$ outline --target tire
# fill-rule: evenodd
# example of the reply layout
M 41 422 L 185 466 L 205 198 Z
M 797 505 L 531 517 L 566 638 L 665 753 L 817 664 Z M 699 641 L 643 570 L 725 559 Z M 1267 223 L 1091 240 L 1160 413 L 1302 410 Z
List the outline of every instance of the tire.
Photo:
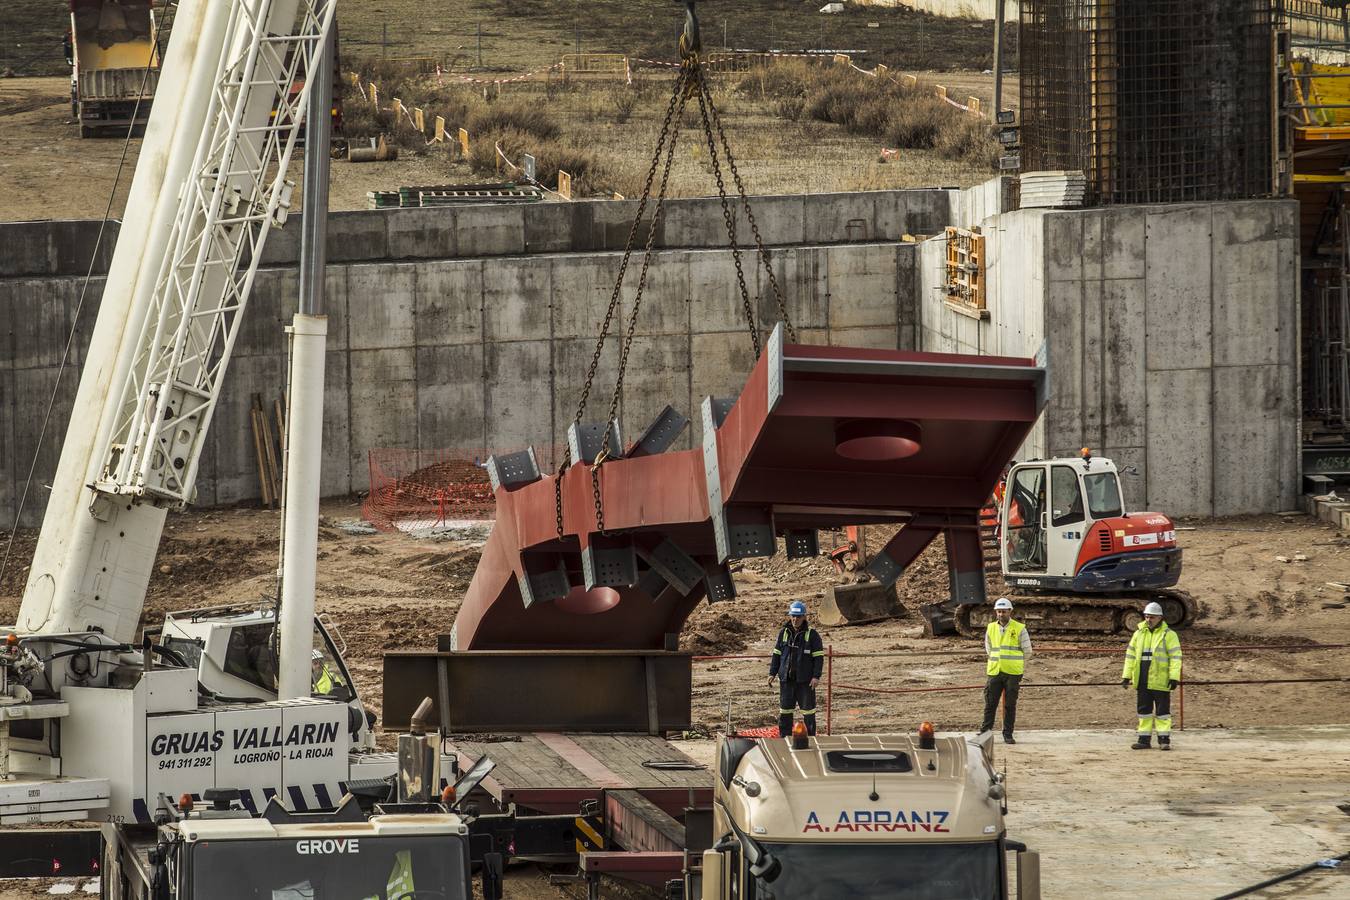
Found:
M 1123 612 L 1121 619 L 1121 625 L 1123 630 L 1131 633 L 1137 629 L 1139 625 L 1145 621 L 1142 613 L 1134 609 L 1130 609 Z

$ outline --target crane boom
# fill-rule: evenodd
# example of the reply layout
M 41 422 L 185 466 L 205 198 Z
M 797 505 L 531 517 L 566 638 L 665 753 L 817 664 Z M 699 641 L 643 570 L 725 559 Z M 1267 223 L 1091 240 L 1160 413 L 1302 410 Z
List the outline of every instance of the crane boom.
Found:
M 291 95 L 296 75 L 320 64 L 336 5 L 303 0 L 184 0 L 146 137 L 75 406 L 20 611 L 18 628 L 27 633 L 102 631 L 119 642 L 134 637 L 167 509 L 191 503 L 204 443 L 268 233 L 286 220 L 293 184 L 285 178 L 303 121 L 312 79 Z

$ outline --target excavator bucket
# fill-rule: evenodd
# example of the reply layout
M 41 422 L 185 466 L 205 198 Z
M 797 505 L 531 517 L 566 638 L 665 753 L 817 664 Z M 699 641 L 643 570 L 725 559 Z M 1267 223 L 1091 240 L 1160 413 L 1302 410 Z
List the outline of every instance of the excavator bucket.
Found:
M 904 616 L 906 611 L 897 598 L 894 583 L 886 585 L 876 582 L 864 582 L 855 584 L 835 585 L 827 591 L 816 616 L 820 624 L 830 626 L 860 624 Z
M 730 563 L 749 556 L 819 553 L 816 531 L 873 523 L 905 526 L 868 567 L 883 595 L 868 587 L 834 605 L 843 621 L 858 621 L 896 608 L 885 596 L 912 560 L 940 534 L 946 539 L 951 577 L 949 594 L 932 602 L 983 603 L 984 573 L 978 516 L 1004 466 L 1024 441 L 1045 403 L 1046 371 L 1029 359 L 786 344 L 779 325 L 736 399 L 704 399 L 699 450 L 670 450 L 671 440 L 610 456 L 594 474 L 586 453 L 558 478 L 528 465 L 500 466 L 496 523 L 450 634 L 438 653 L 402 653 L 385 657 L 385 724 L 404 723 L 424 696 L 447 696 L 445 671 L 513 655 L 524 673 L 530 656 L 550 656 L 538 696 L 540 722 L 597 721 L 596 704 L 628 704 L 599 718 L 616 727 L 651 731 L 689 719 L 689 704 L 670 710 L 652 675 L 677 656 L 680 630 L 697 603 L 734 597 Z M 492 690 L 439 706 L 440 725 L 466 731 L 491 719 Z M 646 697 L 604 687 L 647 671 Z M 531 730 L 530 716 L 522 715 L 518 727 Z

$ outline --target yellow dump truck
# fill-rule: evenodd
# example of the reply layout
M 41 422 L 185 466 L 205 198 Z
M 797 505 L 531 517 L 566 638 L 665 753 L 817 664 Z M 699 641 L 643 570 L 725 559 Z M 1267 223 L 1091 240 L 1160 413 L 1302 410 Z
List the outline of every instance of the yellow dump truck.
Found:
M 723 738 L 719 743 L 713 815 L 713 847 L 703 853 L 701 878 L 691 875 L 685 895 L 710 900 L 790 898 L 797 900 L 880 897 L 896 900 L 991 900 L 1015 896 L 1020 900 L 1039 900 L 1039 856 L 1005 835 L 1006 791 L 1002 776 L 994 769 L 989 733 L 977 738 L 937 737 L 927 722 L 916 735 L 805 736 L 804 730 L 790 739 Z
M 143 128 L 148 118 L 158 79 L 160 59 L 156 46 L 158 23 L 154 9 L 154 0 L 70 0 L 71 25 L 66 51 L 72 68 L 71 83 L 72 113 L 79 126 L 81 137 L 125 135 L 129 126 Z

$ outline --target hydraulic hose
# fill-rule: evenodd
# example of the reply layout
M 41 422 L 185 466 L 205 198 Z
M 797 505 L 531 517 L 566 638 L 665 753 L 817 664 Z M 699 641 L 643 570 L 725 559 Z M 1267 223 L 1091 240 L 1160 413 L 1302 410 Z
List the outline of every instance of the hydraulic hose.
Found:
M 1343 862 L 1350 858 L 1350 853 L 1344 853 L 1338 856 L 1319 860 L 1253 885 L 1223 895 L 1215 900 L 1230 900 L 1252 894 L 1271 886 L 1296 878 L 1318 869 L 1330 869 L 1337 868 Z

